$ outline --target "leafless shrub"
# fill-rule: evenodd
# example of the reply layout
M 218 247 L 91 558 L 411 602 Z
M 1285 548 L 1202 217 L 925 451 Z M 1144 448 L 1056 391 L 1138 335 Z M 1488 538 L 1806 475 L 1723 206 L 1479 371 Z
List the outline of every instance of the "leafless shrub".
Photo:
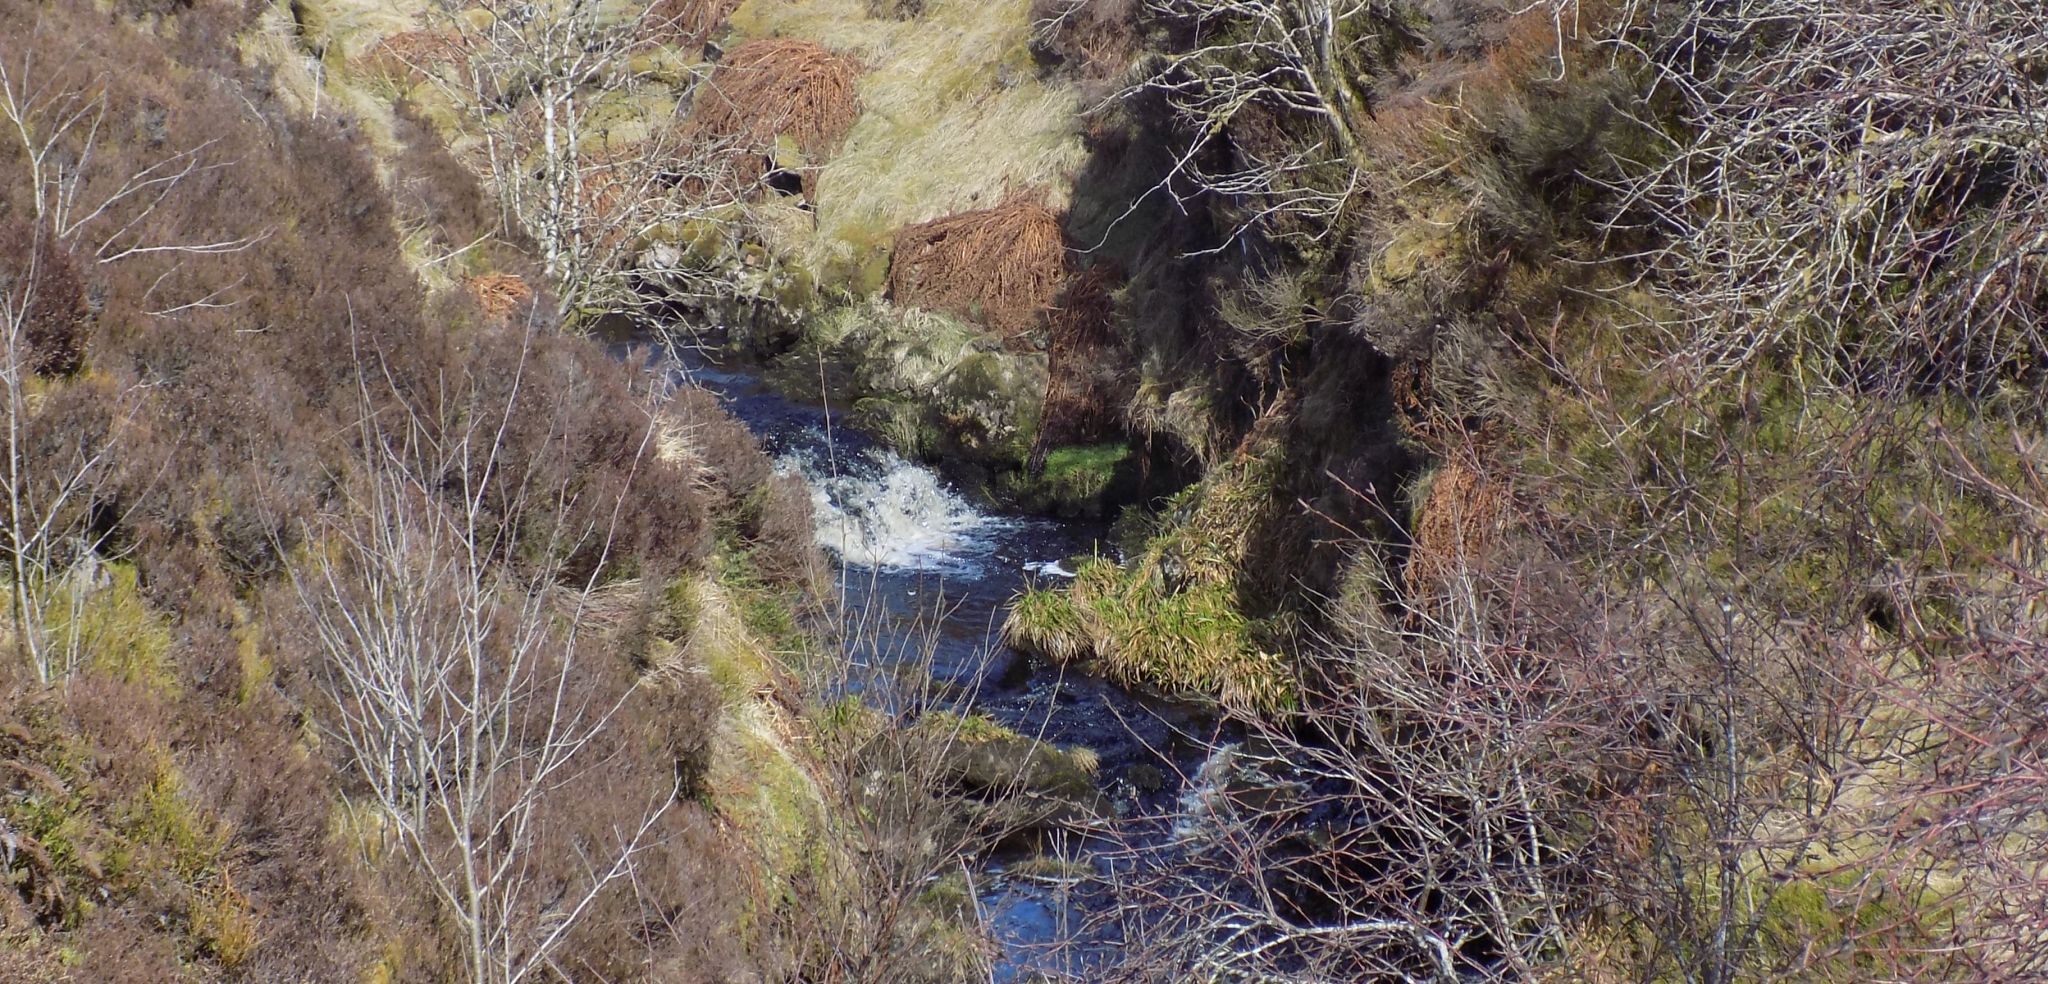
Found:
M 1640 745 L 1631 732 L 1641 713 L 1628 699 L 1643 675 L 1605 632 L 1604 617 L 1539 574 L 1462 568 L 1431 603 L 1392 620 L 1369 601 L 1339 615 L 1322 676 L 1291 721 L 1251 722 L 1251 736 L 1212 759 L 1170 819 L 1175 833 L 1165 845 L 1137 840 L 1128 847 L 1133 873 L 1119 877 L 1127 938 L 1148 941 L 1132 953 L 1133 980 L 1167 980 L 1191 974 L 1265 980 L 1379 979 L 1447 982 L 1478 976 L 1529 980 L 1568 940 L 1589 860 L 1598 856 L 1585 822 L 1588 793 L 1610 787 Z
M 2040 151 L 2041 120 L 2048 109 L 2048 19 L 2037 6 L 1993 0 L 1934 6 L 1902 0 L 1864 0 L 1821 7 L 1791 0 L 1682 4 L 1668 41 L 1648 54 L 1681 107 L 1688 134 L 1669 147 L 1669 160 L 1633 187 L 1634 195 L 1671 246 L 1657 255 L 1678 309 L 1693 315 L 1673 324 L 1675 354 L 1723 368 L 1796 353 L 1837 381 L 1860 385 L 1975 384 L 2031 366 L 2042 350 L 2044 246 L 2048 246 L 2048 160 Z
M 591 3 L 544 8 L 505 0 L 487 0 L 484 19 L 453 16 L 432 29 L 454 34 L 465 59 L 456 70 L 424 74 L 466 110 L 482 140 L 474 164 L 500 203 L 504 224 L 530 237 L 564 319 L 642 313 L 680 297 L 721 295 L 733 285 L 669 243 L 686 228 L 703 237 L 723 228 L 727 210 L 744 198 L 720 141 L 688 138 L 672 114 L 647 109 L 660 101 L 638 98 L 663 83 L 634 56 L 649 38 L 677 24 L 675 11 L 656 4 L 625 18 Z M 639 114 L 622 139 L 593 126 L 591 108 L 601 103 Z
M 1213 194 L 1242 203 L 1250 213 L 1236 233 L 1277 217 L 1303 223 L 1310 239 L 1320 239 L 1352 200 L 1369 165 L 1356 131 L 1367 110 L 1352 81 L 1359 63 L 1357 47 L 1370 40 L 1375 6 L 1365 0 L 1146 0 L 1153 17 L 1187 25 L 1194 36 L 1119 96 L 1128 99 L 1144 93 L 1162 94 L 1188 135 L 1156 189 L 1185 203 L 1195 196 Z M 1319 135 L 1306 141 L 1268 142 L 1263 154 L 1257 145 L 1217 148 L 1217 141 L 1260 114 L 1310 119 Z
M 349 751 L 367 802 L 454 925 L 466 980 L 507 984 L 551 973 L 578 923 L 634 878 L 638 863 L 676 800 L 680 776 L 646 787 L 635 774 L 622 791 L 604 790 L 603 747 L 634 687 L 611 690 L 585 665 L 595 657 L 584 614 L 604 564 L 589 564 L 565 604 L 556 597 L 568 564 L 594 541 L 601 558 L 611 551 L 622 499 L 595 510 L 573 510 L 578 492 L 527 461 L 508 459 L 507 428 L 519 408 L 517 385 L 494 401 L 488 384 L 432 409 L 408 402 L 371 374 L 367 365 L 359 399 L 361 458 L 341 511 L 310 533 L 336 548 L 294 579 L 324 653 L 334 716 L 326 724 Z M 544 863 L 543 852 L 559 849 L 548 827 L 565 795 L 589 806 L 623 795 L 631 807 L 591 834 L 574 867 Z

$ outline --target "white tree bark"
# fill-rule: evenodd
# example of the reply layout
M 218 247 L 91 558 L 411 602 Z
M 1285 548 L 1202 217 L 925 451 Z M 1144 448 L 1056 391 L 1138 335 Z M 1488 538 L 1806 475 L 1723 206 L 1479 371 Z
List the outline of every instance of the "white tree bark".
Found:
M 504 434 L 519 385 L 497 406 L 457 399 L 446 417 L 435 421 L 366 379 L 360 394 L 363 460 L 345 509 L 310 530 L 310 541 L 325 545 L 313 569 L 293 575 L 327 660 L 326 684 L 335 709 L 330 728 L 347 749 L 378 813 L 387 819 L 406 857 L 462 932 L 466 972 L 472 984 L 512 984 L 544 974 L 554 953 L 593 905 L 625 880 L 680 789 L 652 790 L 637 817 L 613 829 L 610 841 L 586 845 L 568 884 L 547 884 L 535 872 L 539 851 L 561 849 L 542 836 L 546 815 L 567 809 L 567 787 L 583 771 L 602 767 L 590 750 L 632 696 L 632 687 L 608 698 L 581 684 L 591 670 L 579 663 L 592 581 L 563 588 L 561 563 L 547 559 L 594 535 L 609 545 L 611 530 L 573 528 L 566 516 L 573 489 L 525 486 L 526 463 L 507 459 Z M 509 506 L 487 502 L 490 489 L 510 479 L 520 490 Z M 514 537 L 538 537 L 533 560 L 511 558 Z
M 652 107 L 684 106 L 705 75 L 659 79 L 642 66 L 658 27 L 650 6 L 631 16 L 589 0 L 540 3 L 488 0 L 464 16 L 447 16 L 446 29 L 457 38 L 464 56 L 452 71 L 422 64 L 413 67 L 466 109 L 483 145 L 477 168 L 499 199 L 505 223 L 533 236 L 564 319 L 645 313 L 681 298 L 728 297 L 737 289 L 730 276 L 676 259 L 688 251 L 652 248 L 663 242 L 722 232 L 730 225 L 746 190 L 737 187 L 718 150 L 684 134 L 677 114 Z M 607 123 L 601 129 L 591 122 L 591 109 L 605 106 Z M 665 86 L 672 98 L 646 98 Z

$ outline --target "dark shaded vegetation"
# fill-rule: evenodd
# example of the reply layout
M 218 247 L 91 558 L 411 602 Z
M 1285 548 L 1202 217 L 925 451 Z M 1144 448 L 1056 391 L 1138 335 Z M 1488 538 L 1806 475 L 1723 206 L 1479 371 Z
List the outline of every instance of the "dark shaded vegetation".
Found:
M 2039 594 L 2040 428 L 2037 208 L 2044 183 L 2011 147 L 2005 121 L 2040 104 L 2039 14 L 1996 2 L 1941 10 L 1876 0 L 1832 8 L 1761 2 L 1345 5 L 1343 78 L 1367 109 L 1292 105 L 1268 90 L 1204 119 L 1191 96 L 1289 72 L 1275 45 L 1237 49 L 1255 12 L 1311 10 L 1315 3 L 1151 3 L 1124 28 L 1213 60 L 1177 63 L 1096 123 L 1071 231 L 1132 271 L 1118 302 L 1123 363 L 1136 379 L 1130 424 L 1198 466 L 1202 480 L 1129 529 L 1124 564 L 1088 567 L 1070 590 L 1030 594 L 1010 619 L 1013 640 L 1260 713 L 1224 802 L 1194 814 L 1215 836 L 1160 869 L 1118 879 L 1149 943 L 1122 965 L 1134 979 L 1243 978 L 1605 980 L 2026 980 L 2041 974 L 2042 844 L 2030 815 L 2048 800 L 2038 760 L 2039 629 L 2013 620 Z M 1251 654 L 1286 643 L 1285 700 L 1248 700 L 1273 674 Z M 1053 28 L 1054 71 L 1075 72 L 1080 53 Z M 1967 24 L 1992 33 L 1922 48 Z M 1933 55 L 1984 43 L 2000 56 Z

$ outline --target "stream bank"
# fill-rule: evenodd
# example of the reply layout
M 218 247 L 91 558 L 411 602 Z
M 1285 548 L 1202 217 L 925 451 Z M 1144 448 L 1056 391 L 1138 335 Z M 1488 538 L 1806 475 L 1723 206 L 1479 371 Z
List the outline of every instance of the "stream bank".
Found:
M 1064 581 L 1080 558 L 1114 554 L 1104 522 L 1003 513 L 980 505 L 935 470 L 905 459 L 825 403 L 792 398 L 746 367 L 714 363 L 700 351 L 676 352 L 680 377 L 717 395 L 730 413 L 751 428 L 781 469 L 801 476 L 811 491 L 816 538 L 835 561 L 837 606 L 867 629 L 842 647 L 850 664 L 876 674 L 900 672 L 906 659 L 922 660 L 954 711 L 979 713 L 1021 736 L 1062 749 L 1085 749 L 1093 765 L 1093 798 L 1101 817 L 1083 824 L 1050 824 L 1027 846 L 975 860 L 974 905 L 1003 949 L 995 970 L 1000 982 L 1046 972 L 1071 972 L 1113 943 L 1096 924 L 1107 899 L 1087 888 L 1092 876 L 1110 874 L 1109 844 L 1167 836 L 1166 814 L 1173 811 L 1228 733 L 1210 708 L 1143 693 L 1002 644 L 1000 630 L 1010 605 L 1023 591 Z

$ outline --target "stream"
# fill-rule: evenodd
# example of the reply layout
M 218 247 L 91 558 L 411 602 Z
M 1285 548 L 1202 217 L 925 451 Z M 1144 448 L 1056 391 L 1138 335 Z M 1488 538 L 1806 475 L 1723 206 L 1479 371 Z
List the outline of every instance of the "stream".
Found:
M 750 371 L 714 364 L 699 352 L 679 353 L 683 378 L 719 396 L 730 412 L 754 432 L 782 470 L 801 474 L 811 489 L 817 539 L 837 563 L 843 611 L 864 614 L 862 640 L 848 646 L 847 659 L 874 672 L 893 671 L 906 653 L 929 654 L 931 676 L 962 707 L 979 711 L 1020 733 L 1063 746 L 1083 745 L 1100 756 L 1097 786 L 1120 820 L 1111 821 L 1139 838 L 1168 836 L 1161 818 L 1183 797 L 1217 743 L 1217 723 L 1207 711 L 1127 690 L 1103 679 L 1018 653 L 1001 644 L 1000 629 L 1011 600 L 1024 588 L 1061 579 L 1073 557 L 1110 551 L 1106 524 L 1006 514 L 974 503 L 935 470 L 898 456 L 870 435 L 847 427 L 823 405 L 785 396 Z M 976 906 L 1001 948 L 992 977 L 999 984 L 1042 976 L 1081 977 L 1118 943 L 1098 918 L 1110 903 L 1073 882 L 1011 871 L 1019 856 L 973 859 Z M 1056 840 L 1061 858 L 1105 873 L 1113 863 L 1107 841 L 1076 833 Z

